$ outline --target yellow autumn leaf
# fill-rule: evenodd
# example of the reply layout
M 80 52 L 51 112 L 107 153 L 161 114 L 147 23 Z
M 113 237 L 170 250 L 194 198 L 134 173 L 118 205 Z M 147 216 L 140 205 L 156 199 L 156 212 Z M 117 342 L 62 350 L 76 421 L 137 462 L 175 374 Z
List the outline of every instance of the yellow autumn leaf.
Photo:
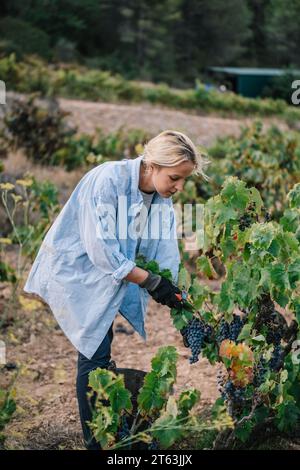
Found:
M 0 243 L 3 244 L 12 244 L 12 240 L 8 238 L 0 238 Z
M 34 299 L 29 299 L 21 295 L 19 297 L 19 301 L 24 310 L 29 311 L 33 311 L 38 309 L 42 307 L 42 303 L 38 300 Z
M 12 388 L 10 392 L 10 397 L 14 399 L 16 399 L 17 395 L 17 391 L 16 388 Z
M 26 412 L 24 408 L 19 405 L 17 405 L 16 409 L 16 413 L 19 415 L 24 415 Z
M 144 146 L 141 144 L 139 143 L 135 145 L 135 150 L 138 155 L 143 153 L 144 149 Z
M 91 153 L 87 155 L 86 160 L 87 162 L 91 163 L 95 163 L 96 159 L 96 156 L 93 154 Z
M 14 200 L 16 203 L 21 200 L 22 200 L 22 196 L 14 194 L 11 195 Z
M 14 334 L 10 331 L 8 334 L 8 338 L 11 343 L 15 344 L 19 344 L 19 341 Z
M 27 187 L 32 185 L 33 184 L 33 180 L 31 179 L 19 179 L 15 181 L 17 182 L 16 183 L 22 186 Z
M 226 358 L 231 359 L 233 355 L 233 351 L 235 346 L 235 343 L 232 341 L 228 339 L 226 339 L 222 341 L 219 349 L 219 355 Z
M 0 189 L 7 190 L 11 190 L 15 188 L 15 185 L 11 183 L 1 183 L 0 185 Z
M 140 432 L 139 435 L 139 440 L 145 443 L 151 443 L 152 441 L 152 437 L 148 434 L 145 432 Z

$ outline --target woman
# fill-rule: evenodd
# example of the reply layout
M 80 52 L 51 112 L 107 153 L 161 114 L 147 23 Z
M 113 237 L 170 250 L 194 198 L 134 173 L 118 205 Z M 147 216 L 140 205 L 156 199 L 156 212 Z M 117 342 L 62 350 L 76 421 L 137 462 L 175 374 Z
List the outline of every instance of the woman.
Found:
M 84 438 L 87 449 L 100 449 L 99 445 L 92 436 L 86 421 L 91 420 L 91 412 L 87 398 L 89 372 L 97 367 L 108 368 L 111 364 L 111 344 L 113 336 L 113 321 L 119 311 L 139 334 L 146 340 L 144 322 L 147 304 L 150 295 L 159 303 L 173 307 L 182 307 L 175 294 L 181 292 L 173 283 L 158 275 L 137 267 L 134 260 L 137 254 L 143 254 L 148 260 L 155 259 L 161 268 L 169 268 L 176 284 L 180 260 L 172 196 L 183 189 L 185 178 L 194 173 L 207 178 L 202 169 L 206 162 L 188 137 L 180 132 L 166 130 L 152 139 L 145 145 L 144 154 L 132 160 L 112 161 L 106 162 L 87 172 L 77 185 L 43 240 L 24 287 L 24 292 L 38 294 L 50 307 L 59 325 L 78 352 L 77 395 Z

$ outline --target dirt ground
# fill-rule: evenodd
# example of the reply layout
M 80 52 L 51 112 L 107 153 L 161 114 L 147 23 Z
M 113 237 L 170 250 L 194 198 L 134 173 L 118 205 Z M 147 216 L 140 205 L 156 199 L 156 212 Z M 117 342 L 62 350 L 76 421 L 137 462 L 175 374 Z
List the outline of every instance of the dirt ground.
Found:
M 64 448 L 79 449 L 83 448 L 75 388 L 77 352 L 61 331 L 48 307 L 41 307 L 33 312 L 19 312 L 16 324 L 8 329 L 6 336 L 7 352 L 7 362 L 15 362 L 22 368 L 15 384 L 17 393 L 16 398 L 18 406 L 14 417 L 5 430 L 5 449 L 43 449 Z M 151 370 L 151 359 L 161 346 L 172 345 L 176 347 L 179 355 L 177 367 L 177 381 L 174 394 L 180 393 L 182 390 L 194 387 L 201 391 L 201 400 L 194 411 L 201 410 L 212 403 L 218 395 L 216 381 L 216 367 L 209 366 L 207 359 L 201 359 L 197 364 L 189 365 L 189 350 L 182 345 L 181 336 L 172 325 L 168 307 L 161 306 L 151 299 L 146 320 L 147 342 L 142 338 L 119 313 L 114 320 L 114 337 L 112 345 L 112 357 L 119 368 L 132 368 L 147 371 Z M 6 371 L 1 381 L 11 378 L 15 371 Z
M 16 391 L 17 411 L 5 430 L 5 449 L 83 449 L 83 445 L 75 389 L 77 352 L 61 331 L 49 309 L 40 305 L 36 311 L 17 311 L 14 323 L 6 330 L 4 339 L 7 347 L 7 362 L 17 363 L 21 370 L 16 382 Z M 182 344 L 181 336 L 172 325 L 168 308 L 161 306 L 150 300 L 145 326 L 148 337 L 146 342 L 134 331 L 130 325 L 119 313 L 114 322 L 114 338 L 112 346 L 112 358 L 117 362 L 117 367 L 138 369 L 149 371 L 151 367 L 151 359 L 160 346 L 175 345 L 179 354 L 176 393 L 183 389 L 194 387 L 201 391 L 201 399 L 197 409 L 202 409 L 212 404 L 218 395 L 216 380 L 216 368 L 209 365 L 207 360 L 201 358 L 198 363 L 190 365 L 188 360 L 189 352 Z M 217 117 L 200 116 L 147 104 L 133 105 L 98 103 L 61 99 L 62 107 L 71 112 L 70 120 L 76 124 L 82 132 L 93 132 L 96 127 L 100 127 L 106 131 L 114 131 L 124 124 L 126 128 L 144 128 L 154 133 L 168 128 L 184 131 L 198 144 L 209 145 L 219 136 L 239 133 L 240 125 L 249 123 L 251 119 L 224 119 Z M 41 179 L 48 178 L 58 185 L 63 195 L 62 202 L 66 199 L 83 174 L 78 170 L 68 173 L 58 168 L 44 168 L 33 165 L 20 152 L 16 152 L 4 161 L 5 172 L 14 175 L 20 175 L 28 170 Z M 13 369 L 0 374 L 3 387 L 14 373 Z M 6 286 L 0 292 L 0 296 L 9 296 Z M 119 328 L 124 327 L 126 332 L 118 332 Z
M 253 120 L 253 118 L 243 118 L 239 119 L 229 118 L 223 118 L 211 115 L 198 115 L 193 111 L 185 112 L 147 103 L 135 104 L 118 104 L 112 103 L 90 102 L 78 100 L 59 99 L 62 108 L 70 113 L 70 122 L 75 125 L 83 132 L 92 134 L 97 127 L 101 127 L 106 132 L 114 132 L 122 126 L 126 129 L 145 129 L 151 133 L 155 134 L 167 129 L 171 129 L 186 133 L 195 143 L 199 145 L 210 146 L 218 136 L 238 135 L 240 131 L 241 126 L 249 125 Z M 264 119 L 264 123 L 267 127 L 272 124 L 276 124 L 283 129 L 287 129 L 287 125 L 275 118 Z

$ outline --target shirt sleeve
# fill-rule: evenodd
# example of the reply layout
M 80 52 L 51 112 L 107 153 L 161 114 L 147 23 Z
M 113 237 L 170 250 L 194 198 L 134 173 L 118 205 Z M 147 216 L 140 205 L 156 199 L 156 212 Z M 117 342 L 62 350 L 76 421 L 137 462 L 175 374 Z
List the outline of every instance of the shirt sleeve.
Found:
M 117 190 L 112 179 L 107 176 L 102 178 L 101 183 L 101 188 L 94 195 L 92 192 L 81 200 L 79 206 L 79 227 L 81 240 L 84 246 L 88 256 L 92 263 L 104 273 L 111 275 L 113 284 L 119 284 L 136 265 L 136 263 L 128 258 L 122 253 L 120 243 L 117 237 L 117 219 L 118 201 Z

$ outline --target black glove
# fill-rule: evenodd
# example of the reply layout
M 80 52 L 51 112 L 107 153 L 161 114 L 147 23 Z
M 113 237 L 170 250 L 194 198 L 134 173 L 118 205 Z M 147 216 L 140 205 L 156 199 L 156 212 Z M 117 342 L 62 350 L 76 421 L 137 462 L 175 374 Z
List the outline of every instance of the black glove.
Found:
M 139 285 L 147 289 L 149 293 L 157 302 L 170 307 L 171 308 L 182 309 L 182 304 L 175 294 L 181 294 L 181 291 L 172 282 L 165 278 L 159 275 L 149 272 L 148 278 Z

